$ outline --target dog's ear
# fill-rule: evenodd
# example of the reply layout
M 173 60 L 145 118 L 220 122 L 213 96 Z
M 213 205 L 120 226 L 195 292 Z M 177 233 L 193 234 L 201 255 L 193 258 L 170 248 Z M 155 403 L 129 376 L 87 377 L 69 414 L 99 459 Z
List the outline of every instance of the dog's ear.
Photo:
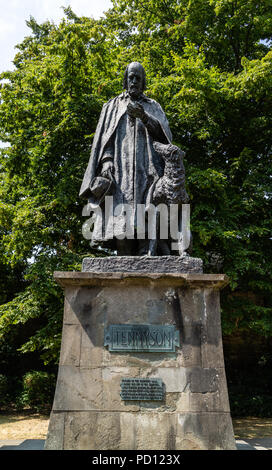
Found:
M 156 152 L 164 157 L 167 157 L 171 152 L 172 144 L 163 144 L 159 142 L 155 141 L 157 142 L 153 142 L 153 147 Z

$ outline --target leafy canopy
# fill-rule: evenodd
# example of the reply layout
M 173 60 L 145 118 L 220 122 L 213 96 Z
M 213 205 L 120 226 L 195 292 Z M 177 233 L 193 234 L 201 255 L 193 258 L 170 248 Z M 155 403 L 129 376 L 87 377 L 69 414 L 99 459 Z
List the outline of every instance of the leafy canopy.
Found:
M 0 311 L 0 334 L 3 342 L 12 334 L 18 339 L 22 326 L 33 325 L 20 344 L 21 352 L 37 351 L 45 362 L 57 361 L 63 308 L 61 291 L 52 280 L 53 270 L 80 269 L 81 257 L 95 254 L 81 235 L 83 201 L 77 196 L 89 156 L 92 141 L 102 104 L 122 91 L 122 78 L 126 65 L 133 60 L 139 60 L 145 67 L 148 81 L 147 94 L 158 101 L 166 111 L 176 144 L 186 151 L 187 188 L 191 198 L 191 218 L 193 238 L 193 255 L 203 258 L 206 272 L 226 272 L 230 278 L 230 287 L 223 292 L 223 332 L 230 333 L 236 329 L 271 336 L 271 224 L 272 62 L 271 39 L 272 33 L 271 0 L 155 0 L 116 0 L 104 19 L 97 20 L 76 16 L 70 8 L 65 9 L 65 17 L 58 26 L 50 22 L 38 24 L 33 17 L 27 22 L 31 33 L 20 45 L 14 60 L 15 70 L 3 73 L 1 77 L 0 139 L 8 145 L 1 150 L 0 169 L 2 183 L 0 187 L 0 272 L 4 278 Z

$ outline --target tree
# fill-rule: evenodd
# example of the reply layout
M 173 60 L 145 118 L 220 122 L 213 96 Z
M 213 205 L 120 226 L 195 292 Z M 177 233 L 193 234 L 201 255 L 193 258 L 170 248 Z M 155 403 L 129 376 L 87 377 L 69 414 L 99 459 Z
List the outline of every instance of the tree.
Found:
M 144 63 L 149 79 L 148 93 L 162 104 L 169 119 L 175 142 L 187 152 L 186 163 L 188 189 L 191 199 L 192 228 L 194 240 L 194 254 L 203 258 L 206 271 L 220 270 L 230 275 L 230 286 L 223 295 L 223 324 L 225 333 L 230 333 L 237 328 L 271 336 L 271 135 L 271 36 L 272 32 L 271 1 L 219 0 L 187 0 L 177 1 L 117 0 L 107 17 L 108 24 L 115 29 L 122 45 L 128 49 L 130 56 Z
M 83 200 L 79 202 L 78 195 L 81 180 L 89 157 L 91 141 L 103 102 L 109 98 L 115 83 L 108 84 L 112 77 L 108 40 L 105 30 L 100 22 L 87 18 L 79 19 L 67 8 L 66 17 L 59 26 L 49 22 L 39 25 L 32 17 L 27 23 L 32 32 L 18 47 L 19 51 L 14 60 L 15 70 L 3 73 L 2 78 L 0 115 L 1 140 L 10 144 L 1 150 L 1 173 L 2 177 L 0 225 L 2 229 L 1 248 L 3 255 L 3 269 L 12 272 L 15 280 L 19 266 L 19 275 L 25 280 L 16 289 L 9 287 L 11 295 L 4 296 L 1 311 L 0 327 L 4 341 L 16 325 L 31 324 L 36 319 L 36 331 L 22 341 L 21 348 L 23 352 L 38 351 L 45 362 L 58 361 L 62 311 L 62 294 L 51 278 L 55 269 L 79 269 L 82 256 L 88 252 L 88 246 L 81 234 Z
M 180 0 L 116 0 L 104 19 L 79 18 L 69 9 L 65 9 L 66 17 L 59 26 L 47 22 L 39 26 L 32 17 L 28 23 L 32 33 L 18 47 L 19 51 L 14 60 L 15 71 L 2 74 L 6 81 L 2 84 L 0 114 L 1 139 L 11 145 L 1 151 L 1 169 L 3 181 L 1 188 L 2 209 L 0 214 L 1 237 L 0 250 L 4 253 L 3 270 L 8 269 L 14 279 L 16 268 L 23 282 L 2 301 L 0 325 L 4 339 L 16 325 L 27 324 L 32 318 L 37 320 L 36 329 L 21 346 L 23 351 L 38 350 L 45 361 L 57 360 L 62 312 L 62 295 L 52 280 L 53 269 L 79 269 L 81 259 L 89 249 L 81 234 L 83 201 L 78 200 L 78 192 L 89 156 L 90 147 L 98 118 L 103 103 L 122 91 L 122 75 L 127 63 L 133 60 L 142 61 L 147 73 L 147 94 L 161 103 L 167 114 L 176 144 L 186 151 L 187 189 L 191 198 L 193 255 L 203 258 L 205 272 L 226 272 L 230 278 L 230 285 L 222 295 L 223 334 L 230 334 L 236 331 L 251 332 L 271 338 L 272 327 L 271 316 L 271 195 L 272 101 L 271 0 Z

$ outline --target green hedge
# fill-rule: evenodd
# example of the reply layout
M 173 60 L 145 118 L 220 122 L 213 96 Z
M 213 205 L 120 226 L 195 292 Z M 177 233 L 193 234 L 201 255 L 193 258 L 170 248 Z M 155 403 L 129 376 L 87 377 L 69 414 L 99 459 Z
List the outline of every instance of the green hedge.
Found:
M 22 384 L 22 390 L 18 398 L 17 407 L 28 407 L 34 409 L 38 411 L 42 411 L 47 410 L 51 408 L 54 396 L 55 387 L 55 383 L 56 379 L 54 374 L 50 374 L 47 372 L 35 371 L 31 371 L 26 373 L 23 377 Z
M 8 379 L 5 375 L 1 374 L 0 375 L 0 408 L 4 406 L 8 403 L 9 399 L 9 394 L 8 392 L 9 388 Z
M 232 417 L 246 417 L 251 416 L 263 418 L 268 418 L 272 417 L 272 395 L 256 394 L 250 396 L 247 394 L 240 394 L 229 392 L 229 396 L 231 412 Z

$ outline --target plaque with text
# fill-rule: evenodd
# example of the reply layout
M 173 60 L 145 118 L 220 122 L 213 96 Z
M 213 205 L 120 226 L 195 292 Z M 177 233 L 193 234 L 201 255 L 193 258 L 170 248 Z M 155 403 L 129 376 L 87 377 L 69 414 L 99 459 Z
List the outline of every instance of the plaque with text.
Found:
M 120 395 L 123 400 L 141 400 L 156 401 L 160 401 L 164 400 L 165 394 L 165 386 L 161 379 L 157 378 L 123 378 L 121 382 L 121 391 Z
M 126 324 L 122 325 L 111 325 L 105 330 L 104 345 L 108 347 L 110 352 L 120 352 L 124 351 L 137 352 L 175 352 L 175 348 L 180 346 L 179 333 L 175 328 L 174 325 L 155 325 Z

